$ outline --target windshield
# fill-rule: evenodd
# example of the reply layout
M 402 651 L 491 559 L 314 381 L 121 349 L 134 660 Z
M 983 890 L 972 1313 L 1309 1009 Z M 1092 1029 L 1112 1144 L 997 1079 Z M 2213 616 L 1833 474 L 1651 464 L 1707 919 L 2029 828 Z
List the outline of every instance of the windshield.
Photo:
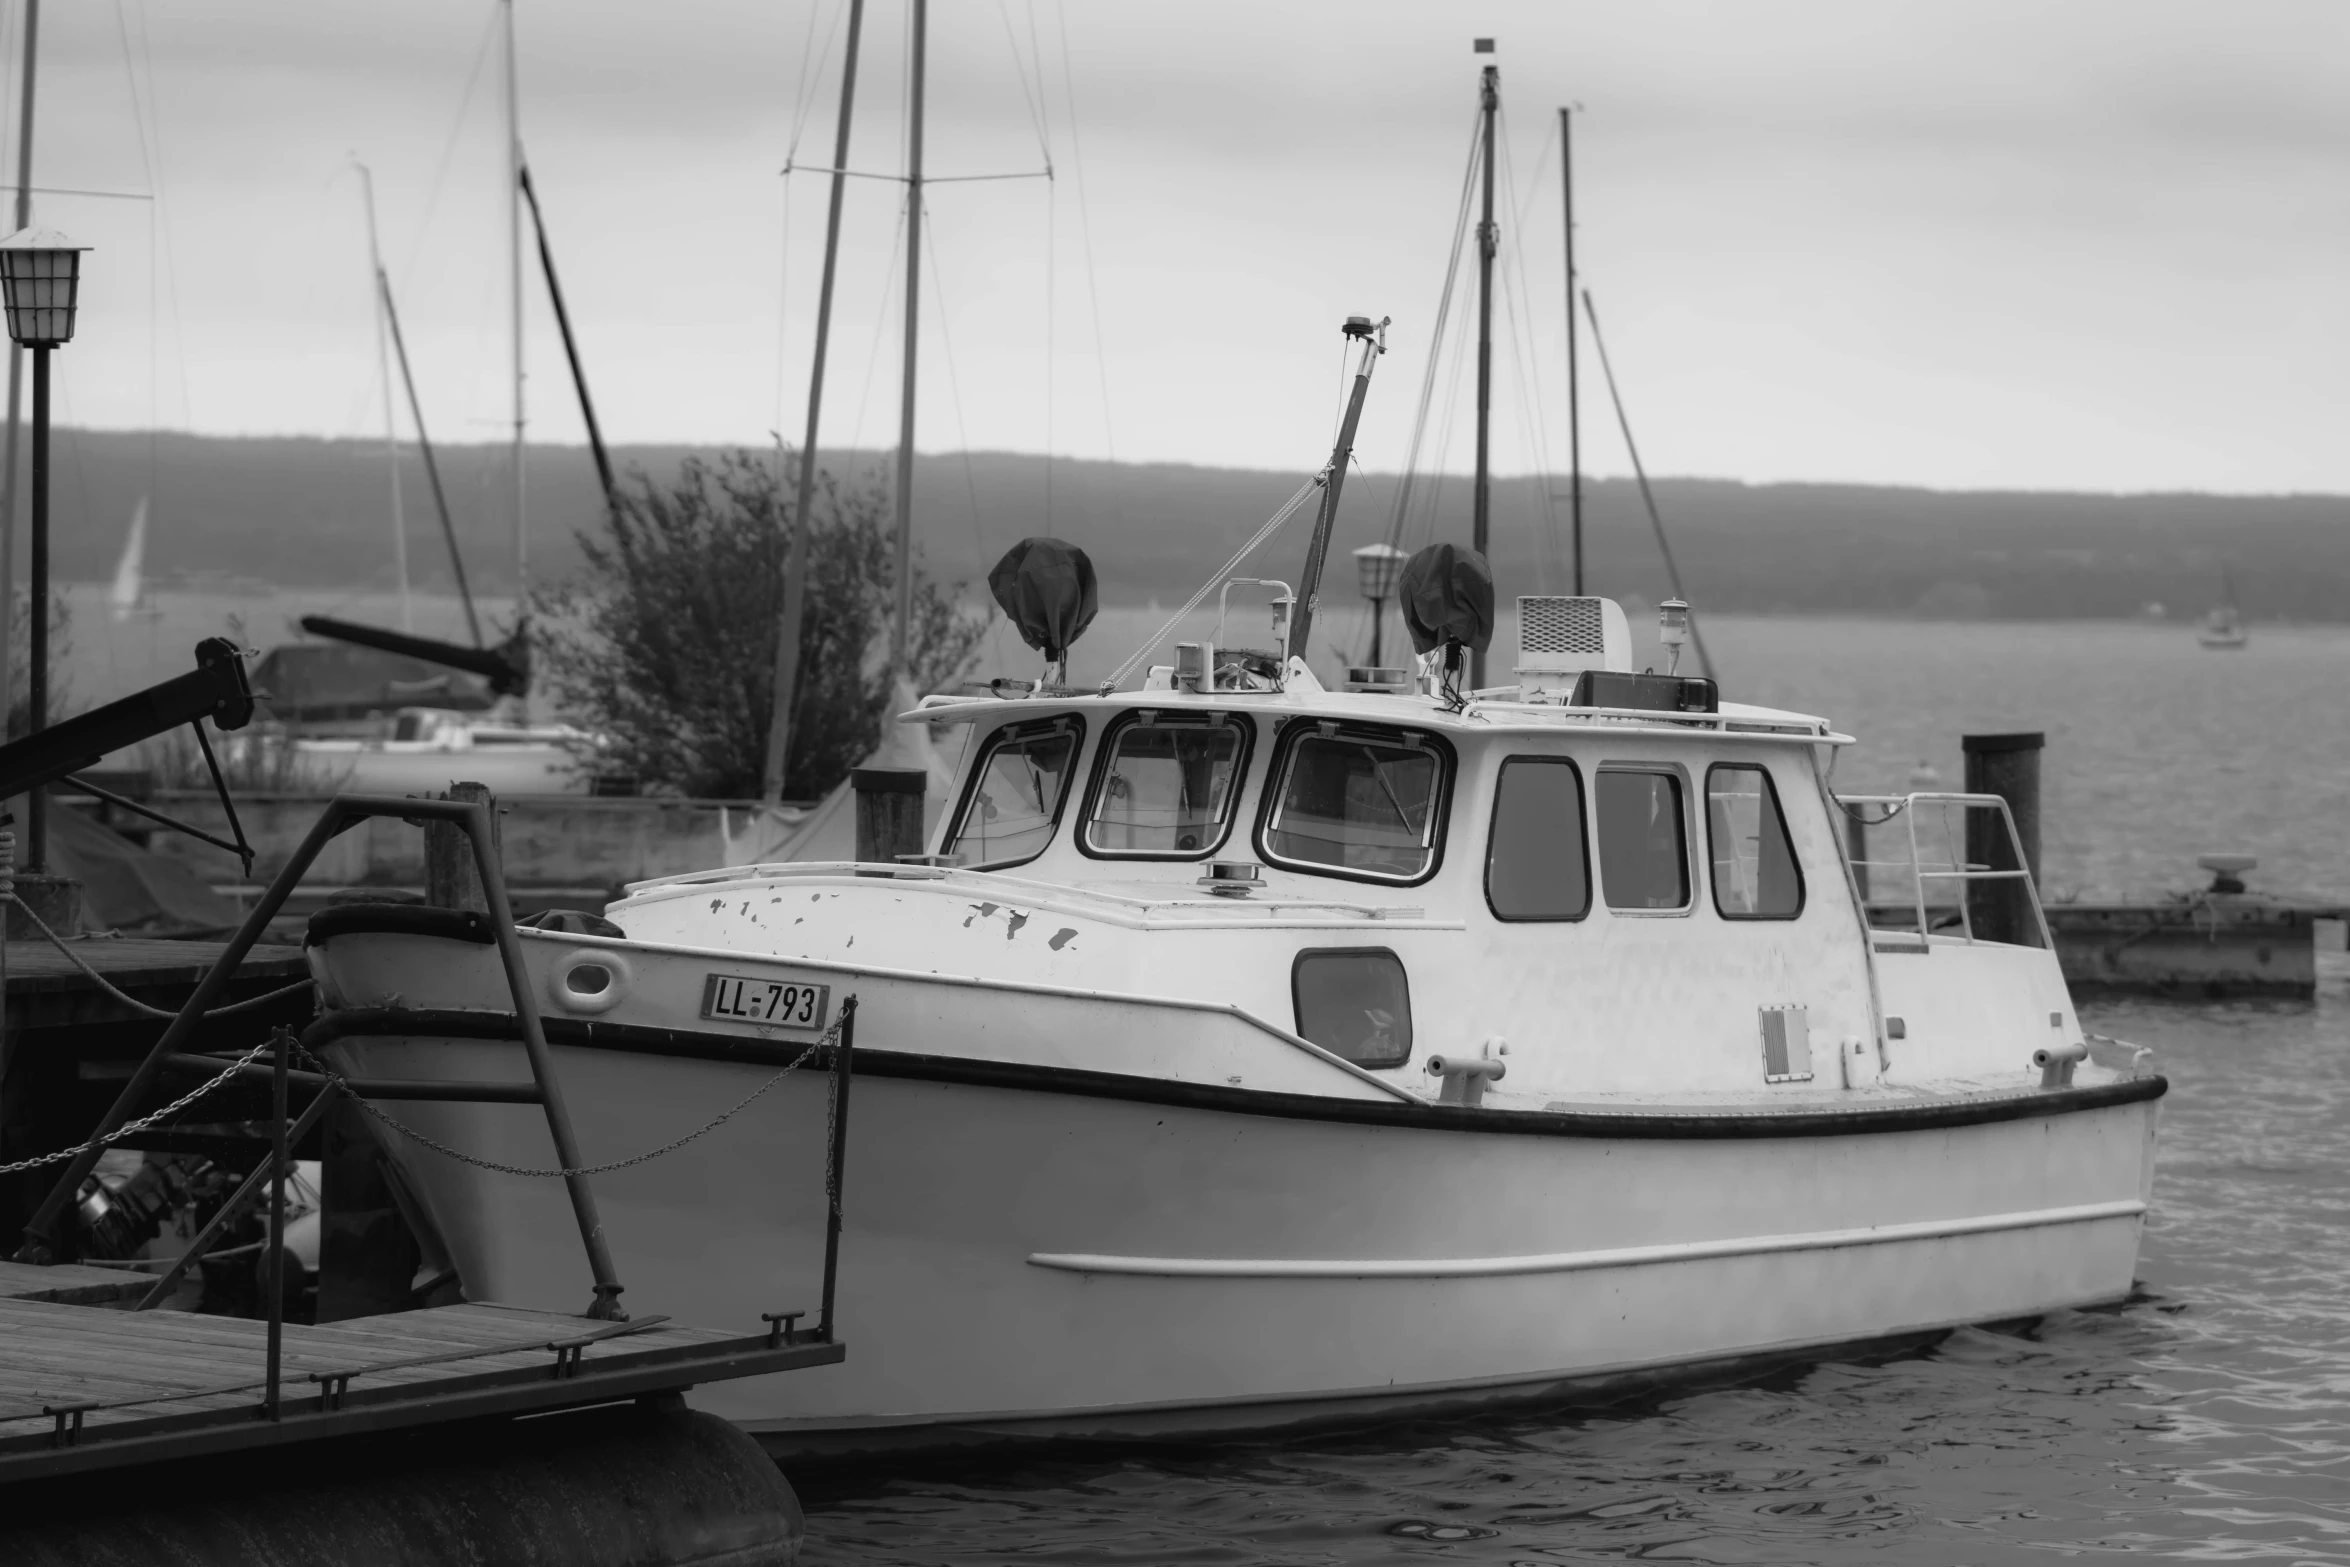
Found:
M 990 739 L 974 770 L 974 780 L 946 847 L 961 863 L 980 868 L 1022 863 L 1041 854 L 1051 839 L 1068 785 L 1080 736 L 1072 723 L 1055 720 L 1048 727 L 1020 726 L 1005 729 Z
M 1104 855 L 1181 857 L 1208 852 L 1221 840 L 1238 779 L 1245 732 L 1238 721 L 1168 723 L 1151 714 L 1113 734 L 1086 830 L 1086 848 Z
M 1267 827 L 1264 847 L 1269 858 L 1382 879 L 1411 880 L 1423 875 L 1433 863 L 1437 809 L 1445 768 L 1436 750 L 1390 738 L 1335 732 L 1304 735 L 1291 746 L 1276 805 Z

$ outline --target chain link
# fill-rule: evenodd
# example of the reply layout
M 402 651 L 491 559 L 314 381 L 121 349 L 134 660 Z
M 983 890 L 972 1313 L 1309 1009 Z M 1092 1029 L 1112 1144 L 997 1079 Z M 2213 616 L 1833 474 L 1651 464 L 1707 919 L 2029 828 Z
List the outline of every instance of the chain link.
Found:
M 264 1040 L 228 1066 L 217 1076 L 170 1104 L 146 1116 L 75 1147 L 0 1166 L 0 1175 L 16 1173 L 63 1161 L 106 1146 L 148 1129 L 182 1111 L 207 1094 L 223 1085 L 270 1050 L 273 1040 Z
M 369 1116 L 404 1138 L 465 1164 L 498 1173 L 531 1178 L 549 1178 L 598 1175 L 615 1172 L 665 1156 L 720 1128 L 838 1038 L 846 1018 L 845 1014 L 820 1037 L 747 1096 L 698 1129 L 661 1146 L 622 1160 L 579 1168 L 524 1167 L 499 1163 L 466 1153 L 419 1132 L 383 1112 L 353 1090 L 347 1080 L 311 1052 L 298 1044 L 299 1054 Z M 827 1194 L 836 1210 L 838 1201 L 827 1162 Z M 828 1140 L 838 1106 L 828 1101 Z M 835 1082 L 838 1074 L 832 1074 L 827 1083 Z

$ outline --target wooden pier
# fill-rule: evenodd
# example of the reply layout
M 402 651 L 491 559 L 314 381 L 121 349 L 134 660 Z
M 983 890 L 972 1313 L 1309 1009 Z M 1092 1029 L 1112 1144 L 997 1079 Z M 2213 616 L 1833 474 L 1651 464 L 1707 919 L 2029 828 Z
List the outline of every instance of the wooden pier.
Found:
M 612 1323 L 493 1304 L 442 1307 L 315 1326 L 284 1324 L 278 1404 L 268 1404 L 265 1322 L 168 1311 L 130 1311 L 38 1298 L 121 1283 L 103 1269 L 8 1266 L 0 1290 L 0 1484 L 110 1468 L 488 1416 L 538 1414 L 685 1390 L 702 1382 L 838 1362 L 846 1352 L 810 1330 L 738 1336 L 655 1317 Z

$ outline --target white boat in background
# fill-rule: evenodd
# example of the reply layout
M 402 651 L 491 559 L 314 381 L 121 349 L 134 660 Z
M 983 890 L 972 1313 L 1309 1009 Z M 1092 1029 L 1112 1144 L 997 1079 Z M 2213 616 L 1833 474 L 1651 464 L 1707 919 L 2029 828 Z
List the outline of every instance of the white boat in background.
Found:
M 150 599 L 145 586 L 144 571 L 150 499 L 142 496 L 134 511 L 124 547 L 108 592 L 110 618 L 117 622 L 158 617 L 161 611 Z
M 2223 567 L 2223 593 L 2221 602 L 2210 611 L 2198 629 L 2198 643 L 2207 650 L 2242 650 L 2248 645 L 2249 634 L 2238 609 L 2231 574 Z
M 280 742 L 289 748 L 302 777 L 334 778 L 339 790 L 379 794 L 409 794 L 446 790 L 455 781 L 479 782 L 498 796 L 585 793 L 590 787 L 589 734 L 572 726 L 523 724 L 498 714 L 415 707 L 397 711 L 385 736 L 289 738 Z

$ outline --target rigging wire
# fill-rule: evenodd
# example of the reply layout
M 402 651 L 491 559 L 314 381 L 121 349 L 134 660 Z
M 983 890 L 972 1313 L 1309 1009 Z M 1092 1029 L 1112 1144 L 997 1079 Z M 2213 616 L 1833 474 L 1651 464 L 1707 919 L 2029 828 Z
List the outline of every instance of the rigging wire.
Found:
M 1057 0 L 1056 9 L 1067 124 L 1069 131 L 1089 307 L 1095 345 L 1095 357 L 1101 402 L 1105 448 L 1110 464 L 1117 463 L 1112 408 L 1106 364 L 1106 348 L 1101 328 L 1097 267 L 1091 233 L 1082 150 L 1069 55 L 1066 22 L 1066 0 Z
M 1504 306 L 1509 322 L 1513 370 L 1519 393 L 1518 419 L 1535 465 L 1534 483 L 1539 517 L 1544 526 L 1537 562 L 1538 585 L 1547 594 L 1554 574 L 1565 575 L 1558 514 L 1551 484 L 1552 468 L 1548 422 L 1538 362 L 1529 370 L 1534 318 L 1526 291 L 1521 238 L 1501 252 Z M 1510 195 L 1514 236 L 1525 236 L 1527 228 L 1510 157 L 1510 139 L 1506 112 L 1502 113 L 1501 138 L 1504 185 Z M 1534 175 L 1538 180 L 1542 165 L 1538 161 Z
M 808 13 L 808 26 L 801 53 L 801 74 L 795 91 L 791 129 L 787 144 L 785 170 L 788 174 L 796 160 L 796 155 L 813 112 L 814 100 L 810 88 L 811 79 L 820 80 L 823 67 L 828 61 L 842 16 L 842 8 L 835 6 L 820 55 L 813 49 L 816 23 L 822 0 L 811 0 Z
M 1401 547 L 1446 339 L 1445 335 L 1456 288 L 1472 200 L 1479 155 L 1478 117 L 1472 116 L 1469 162 L 1464 174 L 1446 272 L 1430 333 L 1428 357 L 1407 451 L 1385 542 Z M 1442 449 L 1439 445 L 1438 462 L 1441 467 Z
M 430 227 L 445 187 L 451 161 L 462 133 L 492 45 L 498 35 L 500 15 L 496 7 L 492 5 L 447 139 L 440 155 L 430 192 L 411 252 L 399 270 L 403 289 L 412 279 L 414 270 L 430 232 Z
M 1675 597 L 1687 600 L 1676 563 L 1642 463 L 1604 342 L 1590 289 L 1583 289 L 1581 297 L 1608 389 L 1658 547 Z M 1693 645 L 1708 675 L 1719 681 L 1722 672 L 1707 650 L 1696 612 L 1691 609 L 1689 628 Z
M 975 570 L 985 570 L 989 562 L 981 520 L 969 439 L 952 348 L 949 313 L 943 281 L 943 267 L 938 264 L 945 248 L 937 241 L 934 221 L 926 200 L 923 204 L 923 222 L 932 239 L 930 270 L 937 309 L 938 328 L 951 402 L 955 415 L 975 550 Z

